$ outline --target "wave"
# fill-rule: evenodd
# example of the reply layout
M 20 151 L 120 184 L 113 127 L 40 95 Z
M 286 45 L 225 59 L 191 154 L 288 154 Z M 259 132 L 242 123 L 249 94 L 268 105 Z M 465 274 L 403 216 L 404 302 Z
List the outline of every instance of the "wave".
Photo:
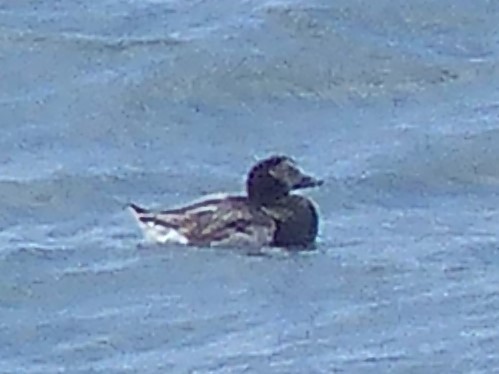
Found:
M 377 157 L 373 165 L 376 170 L 385 169 L 384 175 L 398 175 L 402 178 L 409 178 L 429 186 L 437 184 L 444 185 L 470 185 L 496 188 L 499 184 L 499 170 L 497 166 L 497 156 L 499 152 L 499 130 L 488 130 L 472 134 L 467 133 L 461 134 L 455 134 L 417 140 L 414 145 L 397 156 L 392 158 L 387 161 L 386 158 Z
M 89 34 L 73 32 L 44 33 L 22 30 L 2 29 L 0 33 L 0 38 L 6 41 L 11 41 L 32 44 L 49 43 L 54 44 L 69 43 L 81 48 L 106 49 L 110 50 L 121 51 L 138 47 L 154 47 L 156 46 L 165 47 L 175 46 L 183 43 L 187 40 L 173 36 L 149 37 L 118 37 L 106 36 L 95 34 Z

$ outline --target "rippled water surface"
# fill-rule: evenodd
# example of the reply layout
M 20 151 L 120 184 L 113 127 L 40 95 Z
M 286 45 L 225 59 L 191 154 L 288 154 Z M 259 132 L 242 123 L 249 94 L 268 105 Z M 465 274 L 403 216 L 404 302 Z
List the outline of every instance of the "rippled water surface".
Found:
M 224 1 L 111 0 L 99 1 L 0 1 L 0 373 L 499 373 L 499 26 L 499 4 L 494 1 L 389 1 L 385 0 L 293 1 Z M 322 188 L 305 192 L 319 204 L 322 216 L 317 250 L 300 254 L 268 249 L 258 256 L 244 251 L 147 246 L 125 207 L 129 201 L 163 209 L 212 192 L 242 190 L 246 171 L 256 159 L 275 152 L 293 155 L 306 170 L 327 180 Z

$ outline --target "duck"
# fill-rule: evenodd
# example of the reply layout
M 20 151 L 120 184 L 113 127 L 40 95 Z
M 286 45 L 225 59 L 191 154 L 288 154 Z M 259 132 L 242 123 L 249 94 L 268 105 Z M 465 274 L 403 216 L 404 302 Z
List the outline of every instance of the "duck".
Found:
M 171 243 L 189 246 L 206 247 L 308 247 L 313 245 L 318 234 L 319 216 L 315 203 L 308 198 L 293 191 L 321 186 L 323 181 L 303 172 L 292 158 L 284 155 L 273 155 L 257 162 L 250 170 L 246 179 L 246 195 L 237 195 L 221 194 L 211 195 L 182 207 L 159 211 L 147 209 L 133 203 L 128 206 L 146 238 L 153 242 L 162 244 Z

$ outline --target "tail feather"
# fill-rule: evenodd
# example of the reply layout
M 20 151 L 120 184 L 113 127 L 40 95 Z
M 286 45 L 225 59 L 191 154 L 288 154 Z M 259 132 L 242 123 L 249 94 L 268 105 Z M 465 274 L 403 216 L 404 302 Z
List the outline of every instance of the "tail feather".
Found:
M 138 215 L 146 214 L 150 212 L 148 210 L 141 207 L 133 203 L 130 203 L 128 206 Z
M 152 212 L 137 205 L 130 202 L 129 207 L 143 232 L 146 238 L 154 242 L 163 243 L 171 242 L 181 244 L 188 244 L 189 240 L 185 235 L 178 230 L 178 225 L 164 217 L 159 217 L 157 213 Z
M 129 207 L 131 210 L 133 215 L 138 221 L 141 224 L 152 226 L 165 229 L 166 228 L 173 228 L 177 229 L 179 225 L 178 221 L 178 217 L 169 217 L 164 215 L 141 207 L 130 202 Z

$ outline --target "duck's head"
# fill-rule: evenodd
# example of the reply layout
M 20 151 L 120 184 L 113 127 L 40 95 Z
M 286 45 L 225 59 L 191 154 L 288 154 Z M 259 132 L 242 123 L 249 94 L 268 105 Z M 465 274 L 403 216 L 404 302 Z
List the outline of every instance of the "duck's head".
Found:
M 247 180 L 247 192 L 250 201 L 257 205 L 267 205 L 287 195 L 294 190 L 312 187 L 319 186 L 324 182 L 304 173 L 296 164 L 292 159 L 286 156 L 272 156 L 259 162 L 250 170 Z

